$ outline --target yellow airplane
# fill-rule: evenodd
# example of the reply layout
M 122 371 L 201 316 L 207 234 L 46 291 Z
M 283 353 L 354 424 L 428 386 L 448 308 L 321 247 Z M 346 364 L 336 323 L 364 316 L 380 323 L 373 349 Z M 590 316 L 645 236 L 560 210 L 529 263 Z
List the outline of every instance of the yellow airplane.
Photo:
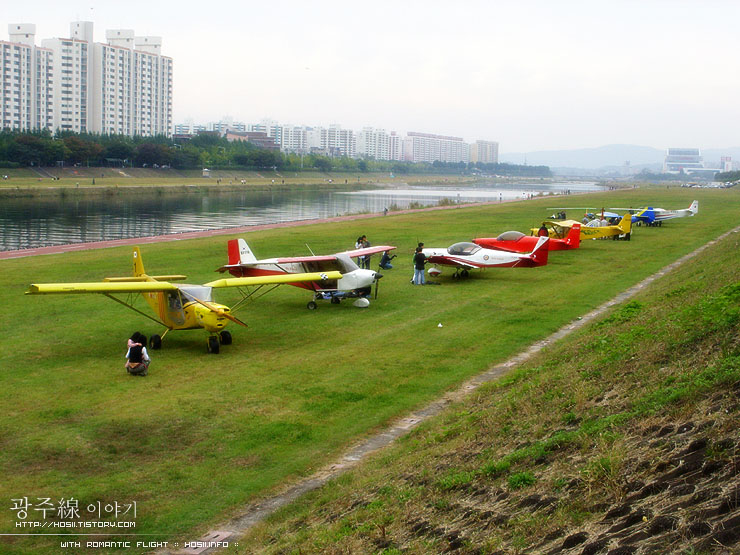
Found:
M 101 282 L 31 284 L 25 294 L 41 294 L 94 293 L 101 294 L 166 327 L 162 336 L 153 335 L 150 340 L 150 348 L 159 350 L 163 338 L 171 330 L 204 329 L 209 333 L 207 344 L 208 353 L 219 353 L 219 344 L 229 345 L 233 341 L 230 332 L 223 329 L 229 320 L 246 327 L 245 323 L 233 316 L 232 312 L 241 306 L 249 297 L 242 292 L 243 297 L 233 309 L 213 301 L 213 289 L 228 287 L 244 287 L 264 285 L 340 279 L 342 275 L 337 271 L 220 279 L 201 285 L 176 285 L 169 282 L 187 279 L 185 275 L 148 276 L 145 271 L 139 247 L 133 247 L 133 277 L 106 278 Z M 156 315 L 152 317 L 133 306 L 138 294 L 144 298 Z M 126 294 L 123 300 L 114 294 Z
M 567 236 L 571 228 L 575 224 L 581 224 L 581 232 L 580 236 L 581 240 L 611 237 L 617 239 L 620 235 L 624 235 L 624 240 L 630 240 L 631 232 L 631 224 L 632 216 L 628 212 L 617 225 L 598 226 L 598 219 L 587 224 L 583 224 L 574 220 L 548 220 L 542 223 L 548 229 L 549 237 L 563 239 Z M 539 228 L 531 228 L 532 235 L 538 235 Z

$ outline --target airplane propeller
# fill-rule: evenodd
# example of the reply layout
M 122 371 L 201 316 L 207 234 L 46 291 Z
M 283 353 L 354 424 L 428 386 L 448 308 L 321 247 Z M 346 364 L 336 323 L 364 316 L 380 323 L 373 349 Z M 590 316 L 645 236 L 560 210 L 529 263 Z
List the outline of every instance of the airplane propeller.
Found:
M 383 276 L 383 275 L 376 271 L 375 276 L 375 286 L 374 299 L 377 299 L 378 295 L 379 281 Z
M 222 316 L 235 323 L 243 326 L 248 328 L 248 325 L 234 316 L 224 310 L 217 307 L 212 304 L 194 297 L 191 294 L 192 299 L 220 316 Z

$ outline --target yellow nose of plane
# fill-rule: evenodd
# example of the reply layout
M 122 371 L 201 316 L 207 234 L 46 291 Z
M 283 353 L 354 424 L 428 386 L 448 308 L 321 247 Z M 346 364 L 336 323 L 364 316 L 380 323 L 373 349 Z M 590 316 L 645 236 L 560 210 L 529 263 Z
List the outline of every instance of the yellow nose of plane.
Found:
M 227 318 L 215 311 L 203 306 L 198 306 L 196 309 L 196 317 L 199 324 L 201 326 L 209 332 L 217 332 L 223 329 L 228 322 Z M 229 312 L 229 308 L 222 305 L 212 305 L 224 312 Z

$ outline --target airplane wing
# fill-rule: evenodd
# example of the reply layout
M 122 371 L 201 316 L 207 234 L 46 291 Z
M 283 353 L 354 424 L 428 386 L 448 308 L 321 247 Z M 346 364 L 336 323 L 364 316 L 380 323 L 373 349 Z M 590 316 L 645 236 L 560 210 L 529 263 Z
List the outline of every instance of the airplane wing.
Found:
M 179 289 L 177 286 L 167 282 L 151 281 L 149 282 L 95 282 L 61 283 L 31 284 L 25 294 L 47 294 L 84 293 L 125 293 L 148 292 L 161 292 Z
M 336 254 L 344 254 L 354 258 L 355 257 L 367 256 L 378 253 L 392 250 L 397 248 L 395 246 L 381 245 L 383 246 L 368 247 L 359 249 L 355 249 Z
M 340 271 L 329 271 L 327 272 L 299 273 L 270 275 L 250 277 L 230 278 L 225 278 L 217 280 L 204 284 L 204 286 L 216 288 L 229 287 L 256 286 L 260 285 L 279 284 L 303 282 L 335 280 L 341 279 L 342 275 Z

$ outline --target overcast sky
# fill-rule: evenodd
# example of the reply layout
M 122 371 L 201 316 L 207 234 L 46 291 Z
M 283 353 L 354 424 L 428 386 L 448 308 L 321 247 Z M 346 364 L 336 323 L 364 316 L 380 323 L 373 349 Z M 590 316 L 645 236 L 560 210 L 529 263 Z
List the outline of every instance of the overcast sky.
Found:
M 740 54 L 740 0 L 374 0 L 370 2 L 285 0 L 274 2 L 251 0 L 108 1 L 40 0 L 3 4 L 0 38 L 7 40 L 7 23 L 36 23 L 38 46 L 43 38 L 69 37 L 69 23 L 77 19 L 95 22 L 95 41 L 104 42 L 106 29 L 134 29 L 137 35 L 162 36 L 162 53 L 174 59 L 174 123 L 190 118 L 200 124 L 230 116 L 236 121 L 255 122 L 267 117 L 285 123 L 325 126 L 334 123 L 357 130 L 367 126 L 402 132 L 413 131 L 458 136 L 470 142 L 480 139 L 499 141 L 501 152 L 580 148 L 622 143 L 665 148 L 675 146 L 710 148 L 740 146 L 740 72 L 737 65 Z

